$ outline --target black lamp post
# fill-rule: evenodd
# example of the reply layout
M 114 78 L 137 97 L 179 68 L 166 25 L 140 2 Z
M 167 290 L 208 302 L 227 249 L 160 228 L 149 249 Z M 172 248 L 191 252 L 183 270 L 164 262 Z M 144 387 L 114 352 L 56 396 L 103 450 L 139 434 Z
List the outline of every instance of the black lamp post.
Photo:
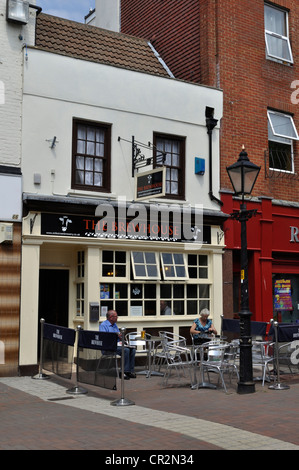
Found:
M 261 168 L 250 161 L 243 146 L 237 162 L 226 168 L 236 195 L 240 195 L 242 199 L 240 207 L 240 211 L 236 214 L 232 214 L 231 217 L 237 219 L 241 224 L 241 255 L 240 259 L 241 271 L 241 309 L 239 313 L 240 321 L 240 377 L 237 391 L 241 394 L 255 393 L 255 385 L 253 381 L 252 360 L 251 316 L 249 309 L 248 282 L 248 266 L 247 243 L 247 231 L 246 226 L 247 222 L 256 212 L 256 210 L 247 210 L 246 203 L 244 199 L 245 195 L 251 194 L 253 188 Z

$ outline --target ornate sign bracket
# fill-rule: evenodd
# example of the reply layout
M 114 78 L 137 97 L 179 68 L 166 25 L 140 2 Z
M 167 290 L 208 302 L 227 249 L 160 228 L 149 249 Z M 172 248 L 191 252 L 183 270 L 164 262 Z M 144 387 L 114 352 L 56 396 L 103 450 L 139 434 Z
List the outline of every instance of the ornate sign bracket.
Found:
M 150 142 L 147 144 L 142 143 L 135 140 L 133 135 L 131 141 L 118 137 L 118 141 L 122 140 L 126 142 L 131 143 L 132 147 L 132 176 L 133 178 L 136 170 L 138 171 L 138 169 L 147 166 L 152 165 L 154 160 L 154 156 L 147 157 L 143 152 L 142 149 L 147 149 L 151 151 L 156 151 L 156 163 L 163 166 L 165 162 L 166 157 L 166 153 L 159 150 Z

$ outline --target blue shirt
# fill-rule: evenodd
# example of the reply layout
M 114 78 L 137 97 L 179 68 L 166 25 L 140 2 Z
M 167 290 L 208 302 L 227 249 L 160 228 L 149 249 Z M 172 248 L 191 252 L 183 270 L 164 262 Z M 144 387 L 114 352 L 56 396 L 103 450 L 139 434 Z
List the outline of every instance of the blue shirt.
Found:
M 209 318 L 207 321 L 206 325 L 202 325 L 199 319 L 197 319 L 195 320 L 196 326 L 196 330 L 200 332 L 198 333 L 204 333 L 208 332 L 208 331 L 212 324 L 212 322 Z M 194 338 L 198 338 L 198 335 L 194 335 Z
M 100 324 L 99 331 L 113 333 L 119 334 L 119 329 L 116 323 L 112 324 L 111 324 L 109 320 L 105 320 Z

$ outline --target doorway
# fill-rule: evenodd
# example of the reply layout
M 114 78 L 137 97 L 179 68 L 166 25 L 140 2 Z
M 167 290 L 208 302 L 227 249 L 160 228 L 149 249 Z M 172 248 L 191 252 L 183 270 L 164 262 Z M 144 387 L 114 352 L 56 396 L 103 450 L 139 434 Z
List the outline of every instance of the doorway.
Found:
M 68 327 L 68 316 L 69 294 L 69 270 L 47 269 L 41 269 L 39 277 L 39 319 L 44 318 L 46 323 L 47 323 L 59 326 Z

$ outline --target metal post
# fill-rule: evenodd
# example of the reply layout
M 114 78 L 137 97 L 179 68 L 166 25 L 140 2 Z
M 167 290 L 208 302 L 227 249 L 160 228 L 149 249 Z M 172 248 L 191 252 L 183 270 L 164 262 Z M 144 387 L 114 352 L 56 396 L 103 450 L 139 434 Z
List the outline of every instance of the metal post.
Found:
M 240 321 L 240 378 L 238 384 L 237 392 L 241 394 L 255 393 L 255 385 L 253 381 L 252 352 L 251 321 L 251 313 L 249 309 L 248 280 L 248 265 L 247 242 L 247 229 L 246 225 L 250 215 L 249 211 L 246 210 L 246 205 L 243 200 L 240 207 L 240 212 L 238 220 L 241 222 L 241 257 L 240 261 L 241 267 L 241 309 L 239 313 Z
M 111 401 L 111 405 L 116 406 L 122 406 L 135 405 L 135 402 L 132 401 L 124 397 L 124 353 L 125 333 L 126 329 L 125 328 L 121 328 L 122 338 L 122 345 L 121 366 L 121 398 L 112 402 Z
M 87 390 L 83 388 L 78 385 L 79 379 L 79 333 L 82 328 L 80 325 L 77 328 L 77 333 L 78 331 L 77 338 L 77 355 L 76 374 L 76 384 L 73 388 L 66 390 L 66 393 L 76 395 L 87 394 L 88 392 Z
M 36 379 L 43 380 L 48 379 L 51 377 L 49 375 L 43 374 L 42 369 L 43 371 L 43 332 L 45 320 L 42 317 L 40 320 L 41 327 L 40 330 L 40 355 L 39 372 L 38 374 L 32 377 L 32 379 Z
M 276 383 L 273 384 L 268 387 L 269 389 L 278 390 L 285 390 L 290 388 L 288 385 L 280 383 L 280 373 L 279 362 L 278 343 L 278 323 L 279 322 L 275 321 L 273 323 L 275 335 L 275 345 L 276 365 L 276 372 L 277 376 Z

